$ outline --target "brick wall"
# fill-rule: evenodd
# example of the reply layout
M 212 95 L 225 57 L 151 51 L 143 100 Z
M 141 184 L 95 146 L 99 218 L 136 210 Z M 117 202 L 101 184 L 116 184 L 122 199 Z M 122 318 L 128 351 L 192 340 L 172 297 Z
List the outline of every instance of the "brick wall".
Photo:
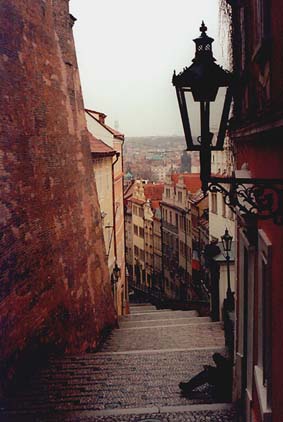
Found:
M 93 178 L 91 158 L 78 71 L 72 33 L 72 20 L 69 15 L 68 0 L 0 0 L 0 79 L 1 83 L 0 122 L 0 275 L 1 279 L 0 286 L 0 359 L 4 364 L 1 380 L 10 380 L 18 368 L 27 361 L 39 356 L 45 350 L 71 352 L 95 347 L 103 329 L 115 323 L 112 295 L 105 255 L 97 193 Z

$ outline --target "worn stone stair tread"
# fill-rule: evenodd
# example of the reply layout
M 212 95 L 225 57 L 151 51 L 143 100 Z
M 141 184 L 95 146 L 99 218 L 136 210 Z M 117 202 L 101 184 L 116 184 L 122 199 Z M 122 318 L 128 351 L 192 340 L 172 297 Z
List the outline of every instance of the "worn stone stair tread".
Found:
M 107 422 L 158 422 L 162 421 L 169 422 L 198 422 L 202 421 L 217 422 L 237 422 L 237 416 L 236 410 L 233 405 L 227 404 L 214 404 L 178 406 L 166 406 L 158 407 L 153 405 L 145 407 L 117 409 L 113 402 L 113 408 L 104 410 L 97 411 L 86 408 L 85 410 L 66 412 L 58 412 L 50 411 L 41 414 L 37 420 L 43 422 L 55 422 L 64 420 L 66 422 L 96 421 Z M 28 414 L 10 416 L 3 414 L 2 422 L 15 422 L 22 421 L 24 422 L 32 420 L 28 418 L 35 416 L 32 413 Z
M 195 318 L 191 317 L 192 318 L 179 318 L 176 320 L 170 320 L 164 319 L 165 320 L 141 321 L 123 321 L 119 322 L 119 329 L 147 329 L 161 327 L 179 326 L 211 323 L 211 319 L 207 317 L 199 317 Z
M 135 313 L 141 313 L 157 311 L 159 310 L 154 306 L 150 305 L 152 306 L 146 306 L 132 307 L 131 305 L 130 310 L 130 314 Z
M 188 317 L 197 317 L 198 315 L 197 311 L 183 311 L 163 310 L 161 311 L 158 310 L 149 312 L 141 313 L 136 313 L 125 315 L 121 317 L 121 321 L 134 320 L 144 320 L 163 319 L 181 318 Z
M 125 320 L 119 320 L 119 328 L 134 327 L 148 327 L 156 325 L 156 324 L 161 325 L 161 324 L 168 325 L 181 324 L 192 323 L 196 323 L 211 322 L 211 318 L 209 317 L 186 317 L 182 318 L 177 318 L 177 322 L 175 319 L 167 319 L 169 318 L 154 320 L 137 321 Z

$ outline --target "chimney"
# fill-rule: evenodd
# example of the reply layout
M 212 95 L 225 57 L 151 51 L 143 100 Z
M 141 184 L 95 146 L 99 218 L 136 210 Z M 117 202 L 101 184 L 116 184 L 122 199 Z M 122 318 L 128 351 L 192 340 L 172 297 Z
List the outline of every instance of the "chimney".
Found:
M 105 119 L 107 116 L 103 113 L 99 113 L 99 121 L 101 124 L 105 124 Z

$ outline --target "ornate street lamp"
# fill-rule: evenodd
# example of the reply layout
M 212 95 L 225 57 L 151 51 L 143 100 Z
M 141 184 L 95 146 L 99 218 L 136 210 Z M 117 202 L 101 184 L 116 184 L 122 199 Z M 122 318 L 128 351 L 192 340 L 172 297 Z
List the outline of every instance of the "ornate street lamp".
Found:
M 195 56 L 192 64 L 177 75 L 174 70 L 172 82 L 175 87 L 188 151 L 200 151 L 200 175 L 203 191 L 219 192 L 223 194 L 225 202 L 233 211 L 237 210 L 242 214 L 256 216 L 263 219 L 272 218 L 276 224 L 283 224 L 283 179 L 236 178 L 236 176 L 220 178 L 211 176 L 211 150 L 223 150 L 225 136 L 227 129 L 234 88 L 234 79 L 232 74 L 216 64 L 212 51 L 212 44 L 214 40 L 206 34 L 207 28 L 203 21 L 200 29 L 201 33 L 200 37 L 194 39 L 196 46 Z M 199 129 L 191 129 L 196 120 L 200 120 Z M 215 136 L 211 129 L 216 126 Z M 212 120 L 214 125 L 209 126 Z M 196 114 L 195 107 L 199 109 Z M 226 189 L 228 184 L 230 188 Z
M 231 252 L 232 242 L 233 237 L 229 235 L 229 233 L 227 227 L 223 236 L 221 236 L 221 239 L 222 243 L 224 254 L 225 252 L 225 257 L 230 254 L 228 253 Z
M 208 182 L 211 171 L 211 161 L 210 159 L 212 150 L 222 150 L 224 141 L 232 98 L 232 75 L 216 64 L 212 51 L 212 44 L 214 40 L 206 34 L 207 28 L 203 21 L 200 29 L 201 33 L 200 37 L 194 39 L 196 46 L 195 57 L 191 66 L 187 67 L 179 74 L 174 73 L 172 82 L 175 87 L 183 125 L 187 146 L 187 151 L 200 151 L 202 189 L 208 191 Z M 200 130 L 201 136 L 193 136 L 191 129 L 189 114 L 197 106 L 200 110 L 200 127 L 196 130 Z M 214 134 L 210 131 L 210 117 L 211 111 L 219 115 L 219 109 L 222 103 L 222 111 L 217 134 L 217 139 L 215 144 L 212 143 Z M 215 103 L 215 107 L 211 107 L 211 103 Z M 223 89 L 226 91 L 223 96 Z M 220 92 L 219 88 L 223 88 Z
M 234 310 L 234 297 L 231 289 L 230 274 L 230 254 L 232 245 L 232 241 L 233 237 L 229 235 L 229 234 L 227 227 L 224 234 L 221 238 L 223 249 L 223 254 L 226 260 L 227 268 L 227 293 L 226 291 L 227 309 L 230 310 Z

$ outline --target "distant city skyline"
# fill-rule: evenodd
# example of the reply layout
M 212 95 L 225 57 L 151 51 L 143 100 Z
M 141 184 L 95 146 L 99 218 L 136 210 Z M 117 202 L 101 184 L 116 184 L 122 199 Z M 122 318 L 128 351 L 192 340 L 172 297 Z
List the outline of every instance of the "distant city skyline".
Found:
M 203 19 L 208 27 L 208 34 L 214 38 L 213 50 L 218 62 L 222 64 L 224 60 L 221 48 L 221 38 L 219 34 L 219 19 L 218 0 L 177 0 L 173 3 L 165 0 L 145 0 L 141 3 L 130 0 L 105 0 L 101 2 L 93 0 L 70 0 L 70 11 L 77 19 L 74 28 L 74 33 L 85 107 L 104 112 L 108 117 L 106 122 L 128 136 L 184 136 L 174 88 L 171 82 L 174 69 L 178 72 L 190 64 L 194 54 L 194 44 L 192 39 L 198 37 L 200 24 Z

